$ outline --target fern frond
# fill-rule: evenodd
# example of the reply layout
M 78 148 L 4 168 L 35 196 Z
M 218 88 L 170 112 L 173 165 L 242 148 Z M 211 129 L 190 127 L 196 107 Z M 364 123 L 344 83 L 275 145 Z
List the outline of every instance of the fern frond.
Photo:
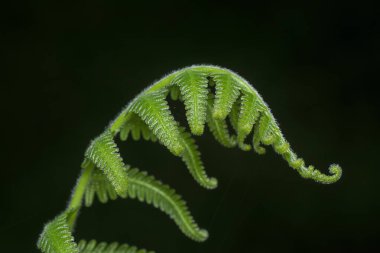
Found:
M 187 205 L 175 191 L 146 173 L 126 166 L 120 156 L 114 138 L 119 132 L 121 140 L 126 140 L 130 134 L 135 141 L 142 137 L 147 140 L 158 140 L 174 154 L 181 157 L 192 175 L 199 184 L 209 189 L 217 187 L 216 179 L 207 177 L 197 146 L 189 133 L 176 122 L 170 111 L 166 98 L 169 94 L 173 100 L 179 99 L 184 102 L 187 120 L 192 134 L 201 135 L 204 131 L 204 126 L 206 122 L 215 139 L 228 148 L 238 145 L 242 150 L 248 150 L 252 147 L 244 141 L 253 132 L 252 148 L 259 154 L 265 153 L 264 145 L 271 146 L 293 168 L 302 176 L 326 184 L 336 182 L 342 176 L 342 169 L 334 163 L 329 168 L 330 175 L 326 175 L 310 166 L 306 166 L 304 161 L 296 155 L 283 135 L 270 109 L 257 92 L 246 80 L 230 70 L 213 66 L 201 65 L 186 68 L 169 74 L 142 92 L 127 106 L 101 135 L 92 141 L 85 154 L 85 160 L 82 166 L 83 170 L 74 189 L 66 211 L 59 215 L 45 226 L 36 246 L 44 253 L 107 253 L 148 252 L 125 245 L 81 241 L 78 248 L 71 233 L 84 197 L 85 206 L 89 206 L 94 202 L 95 194 L 102 204 L 118 197 L 137 199 L 152 205 L 161 210 L 171 217 L 184 234 L 197 241 L 207 240 L 208 232 L 199 228 L 189 211 Z M 226 116 L 228 117 L 237 137 L 229 133 Z M 216 94 L 211 94 L 208 86 L 215 86 Z
M 87 150 L 85 154 L 86 158 L 93 162 L 98 168 L 102 170 L 109 180 L 114 188 L 118 195 L 125 196 L 127 189 L 128 182 L 127 178 L 126 169 L 125 165 L 120 156 L 119 151 L 116 144 L 113 139 L 112 133 L 108 130 L 107 130 L 94 140 L 92 142 Z
M 172 153 L 178 156 L 183 152 L 183 147 L 179 141 L 179 134 L 178 123 L 174 119 L 169 109 L 166 99 L 166 94 L 167 90 L 165 89 L 141 95 L 133 104 L 131 107 L 131 110 L 140 116 L 143 120 L 153 132 L 155 136 L 159 139 L 161 143 L 167 147 Z
M 240 88 L 238 84 L 232 75 L 224 73 L 213 74 L 212 77 L 216 84 L 216 91 L 214 104 L 212 116 L 216 119 L 221 120 L 225 119 L 231 110 L 232 106 L 240 94 Z
M 116 242 L 113 242 L 109 244 L 105 242 L 102 242 L 98 243 L 94 240 L 88 241 L 82 240 L 78 243 L 79 253 L 154 253 L 154 251 L 148 251 L 144 249 L 138 249 L 137 247 L 128 245 L 129 244 L 120 244 Z
M 200 241 L 206 240 L 208 236 L 208 232 L 198 227 L 190 213 L 186 204 L 176 192 L 167 185 L 163 184 L 152 176 L 148 176 L 146 172 L 141 172 L 137 169 L 132 169 L 127 172 L 130 180 L 128 195 L 131 198 L 136 198 L 140 201 L 151 204 L 160 209 L 171 217 L 175 222 L 183 233 L 193 240 Z
M 54 219 L 47 224 L 45 226 L 43 230 L 37 243 L 37 247 L 44 253 L 78 253 L 79 251 L 77 245 L 74 241 L 74 239 L 71 233 L 70 228 L 67 221 L 72 211 L 66 211 L 59 215 Z
M 190 133 L 187 133 L 184 128 L 181 128 L 181 142 L 185 149 L 182 154 L 182 158 L 194 179 L 202 186 L 209 189 L 213 189 L 217 187 L 217 183 L 218 183 L 216 178 L 209 178 L 206 174 L 205 169 L 201 160 L 201 155 L 196 144 L 194 139 L 191 137 Z
M 203 133 L 206 120 L 206 109 L 207 105 L 208 85 L 207 75 L 203 72 L 197 71 L 190 69 L 186 69 L 179 72 L 172 83 L 178 85 L 185 105 L 187 119 L 190 127 L 191 132 L 195 135 L 200 135 Z
M 222 145 L 226 147 L 231 148 L 236 146 L 236 141 L 234 137 L 230 135 L 228 128 L 227 123 L 225 120 L 215 119 L 212 114 L 213 114 L 213 103 L 214 99 L 210 94 L 208 101 L 207 112 L 207 123 L 210 130 L 216 140 Z

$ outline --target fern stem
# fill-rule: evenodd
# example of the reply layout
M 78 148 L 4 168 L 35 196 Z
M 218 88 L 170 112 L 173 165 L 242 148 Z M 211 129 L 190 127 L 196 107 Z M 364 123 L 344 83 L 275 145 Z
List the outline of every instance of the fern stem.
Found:
M 91 175 L 94 169 L 94 165 L 92 164 L 88 164 L 90 165 L 84 166 L 81 176 L 78 178 L 77 183 L 74 189 L 70 200 L 68 205 L 67 210 L 75 210 L 75 212 L 69 217 L 68 222 L 69 225 L 71 229 L 72 229 L 75 223 L 78 213 L 78 212 L 82 205 L 83 199 L 87 185 L 91 177 Z

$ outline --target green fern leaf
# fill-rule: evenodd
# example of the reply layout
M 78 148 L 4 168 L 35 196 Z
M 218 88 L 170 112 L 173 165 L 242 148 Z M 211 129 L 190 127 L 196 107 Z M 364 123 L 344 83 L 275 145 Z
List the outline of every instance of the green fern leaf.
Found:
M 73 211 L 66 211 L 59 215 L 54 219 L 45 225 L 43 232 L 41 234 L 39 239 L 37 243 L 37 247 L 44 253 L 78 253 L 79 251 L 77 245 L 74 241 L 74 239 L 71 233 L 70 228 L 67 221 L 69 217 Z
M 232 106 L 239 96 L 240 94 L 240 88 L 238 84 L 232 75 L 224 73 L 219 73 L 212 76 L 216 84 L 216 92 L 213 111 L 212 116 L 216 119 L 222 120 L 226 118 L 229 113 L 230 113 Z
M 217 187 L 217 179 L 213 178 L 209 178 L 206 174 L 205 169 L 201 160 L 200 153 L 194 139 L 191 137 L 190 133 L 187 133 L 184 128 L 181 128 L 181 136 L 182 136 L 181 140 L 182 144 L 185 148 L 184 152 L 182 154 L 182 158 L 194 179 L 202 186 L 208 189 L 213 189 Z
M 240 113 L 238 117 L 238 122 L 237 131 L 238 135 L 237 138 L 239 145 L 242 150 L 250 150 L 251 146 L 244 143 L 244 141 L 248 134 L 251 132 L 256 121 L 260 115 L 259 107 L 257 103 L 258 101 L 258 97 L 251 93 L 245 92 L 241 99 L 241 104 Z
M 119 151 L 116 144 L 113 139 L 112 133 L 108 130 L 107 130 L 94 140 L 92 142 L 86 152 L 85 156 L 104 172 L 104 173 L 113 186 L 118 195 L 125 196 L 127 189 L 128 181 L 127 179 L 126 168 L 119 154 Z
M 128 245 L 129 244 L 120 244 L 116 242 L 110 243 L 110 244 L 103 242 L 98 243 L 94 240 L 88 241 L 82 240 L 78 243 L 79 253 L 154 253 L 154 251 L 148 251 L 144 249 L 138 249 L 137 247 Z
M 131 110 L 140 116 L 143 120 L 153 132 L 155 136 L 159 139 L 161 143 L 167 147 L 172 153 L 178 156 L 182 153 L 184 149 L 179 140 L 179 134 L 178 123 L 174 119 L 169 109 L 165 96 L 167 89 L 160 91 L 152 92 L 142 95 L 135 101 L 131 107 Z
M 206 240 L 208 236 L 208 232 L 198 227 L 190 213 L 186 204 L 177 193 L 167 185 L 163 184 L 152 176 L 148 176 L 146 172 L 141 172 L 137 169 L 132 169 L 127 172 L 130 180 L 128 195 L 131 198 L 136 198 L 141 201 L 151 204 L 160 209 L 171 217 L 175 222 L 184 234 L 196 241 L 202 241 Z
M 255 125 L 255 128 L 253 138 L 253 146 L 255 151 L 259 154 L 264 154 L 266 153 L 266 149 L 265 148 L 261 146 L 262 140 L 267 131 L 269 127 L 270 121 L 270 116 L 268 115 L 264 112 L 259 118 L 259 120 L 258 124 Z
M 173 84 L 178 84 L 185 106 L 187 119 L 190 127 L 191 132 L 195 135 L 200 135 L 203 133 L 206 120 L 206 114 L 207 100 L 208 90 L 207 88 L 208 82 L 206 74 L 201 72 L 190 69 L 186 69 L 186 70 L 179 72 L 175 79 L 173 80 Z
M 224 120 L 215 119 L 212 114 L 213 110 L 213 99 L 211 95 L 210 95 L 208 100 L 207 115 L 207 123 L 210 130 L 216 140 L 222 145 L 226 147 L 231 148 L 236 146 L 236 141 L 234 137 L 230 136 L 230 134 L 228 130 L 227 122 Z

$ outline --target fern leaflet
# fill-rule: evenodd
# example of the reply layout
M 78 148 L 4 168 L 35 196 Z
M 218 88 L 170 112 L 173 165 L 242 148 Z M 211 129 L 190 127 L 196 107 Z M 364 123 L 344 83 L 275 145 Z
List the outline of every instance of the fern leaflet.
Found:
M 213 108 L 213 99 L 211 95 L 208 100 L 207 115 L 208 115 L 207 119 L 207 123 L 210 130 L 216 140 L 222 145 L 229 148 L 236 146 L 236 141 L 234 137 L 230 135 L 229 130 L 228 132 L 227 122 L 223 119 L 217 119 L 212 116 Z
M 190 134 L 186 132 L 184 128 L 181 128 L 181 135 L 182 139 L 181 140 L 182 144 L 185 148 L 185 149 L 182 155 L 182 159 L 185 163 L 194 179 L 202 186 L 209 189 L 217 188 L 217 178 L 209 178 L 206 174 L 205 169 L 202 162 L 200 157 L 200 153 L 194 139 L 192 138 Z
M 250 145 L 244 143 L 244 141 L 247 136 L 251 131 L 256 121 L 260 115 L 259 107 L 256 103 L 258 99 L 258 97 L 251 93 L 245 93 L 241 98 L 241 106 L 239 115 L 236 115 L 237 119 L 237 123 L 236 130 L 238 134 L 237 138 L 240 148 L 247 151 L 251 149 Z
M 131 110 L 139 115 L 142 119 L 149 127 L 153 132 L 155 136 L 159 139 L 161 143 L 167 147 L 172 153 L 176 155 L 180 155 L 184 149 L 179 140 L 179 130 L 176 122 L 171 114 L 167 103 L 165 97 L 167 90 L 153 92 L 142 95 L 136 100 L 132 106 Z
M 127 188 L 127 183 L 126 168 L 121 158 L 116 144 L 110 131 L 105 131 L 104 133 L 94 140 L 86 151 L 85 156 L 104 172 L 108 179 L 110 181 L 118 195 L 123 196 L 126 194 Z
M 174 220 L 185 235 L 197 241 L 202 241 L 206 240 L 208 236 L 208 232 L 198 227 L 190 213 L 186 204 L 178 194 L 173 189 L 157 180 L 152 176 L 148 176 L 146 172 L 141 172 L 136 169 L 131 169 L 128 173 L 131 183 L 131 185 L 128 191 L 128 196 L 131 198 L 136 198 L 140 201 L 143 201 L 149 204 L 152 204 L 166 213 Z
M 37 243 L 37 247 L 44 253 L 78 253 L 79 251 L 77 245 L 74 241 L 74 239 L 71 233 L 70 228 L 67 221 L 68 217 L 72 214 L 72 209 L 59 215 L 53 220 L 46 225 L 43 230 Z
M 116 242 L 115 242 L 108 244 L 104 242 L 97 243 L 95 240 L 88 241 L 82 240 L 78 243 L 79 253 L 154 253 L 154 251 L 148 251 L 144 249 L 138 249 L 137 247 L 128 245 L 129 244 L 120 244 Z
M 214 106 L 212 116 L 213 118 L 221 120 L 225 119 L 231 110 L 232 106 L 240 94 L 240 88 L 235 80 L 233 76 L 225 73 L 219 73 L 221 74 L 216 74 L 212 76 L 216 84 L 216 92 Z
M 179 195 L 167 185 L 163 184 L 152 176 L 148 176 L 146 172 L 141 172 L 135 168 L 128 171 L 129 184 L 128 185 L 128 193 L 125 197 L 136 198 L 140 201 L 151 204 L 160 209 L 171 217 L 185 234 L 194 240 L 201 241 L 207 239 L 207 231 L 199 229 L 198 225 L 194 221 L 185 203 Z M 93 173 L 93 176 L 87 187 L 85 195 L 85 202 L 86 206 L 91 206 L 96 195 L 101 203 L 106 203 L 109 199 L 113 200 L 117 197 L 107 178 L 103 174 L 99 169 Z
M 173 83 L 178 85 L 183 99 L 185 104 L 186 114 L 189 124 L 192 133 L 196 135 L 201 135 L 204 130 L 204 126 L 206 119 L 206 103 L 208 91 L 207 86 L 208 81 L 205 74 L 199 71 L 188 70 L 179 73 L 174 80 Z

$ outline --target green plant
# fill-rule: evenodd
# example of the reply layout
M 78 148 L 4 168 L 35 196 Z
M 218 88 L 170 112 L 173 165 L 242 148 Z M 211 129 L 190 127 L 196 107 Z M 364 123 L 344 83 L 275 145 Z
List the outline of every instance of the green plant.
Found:
M 86 151 L 81 173 L 67 207 L 63 212 L 45 226 L 38 242 L 38 248 L 45 253 L 58 253 L 95 252 L 100 253 L 147 252 L 127 245 L 109 244 L 83 241 L 75 243 L 72 233 L 82 202 L 87 206 L 91 206 L 96 195 L 100 202 L 105 203 L 118 197 L 124 198 L 128 197 L 137 199 L 153 205 L 169 215 L 185 235 L 196 241 L 205 241 L 209 234 L 196 224 L 185 203 L 175 191 L 146 173 L 130 167 L 123 162 L 113 138 L 119 134 L 121 140 L 126 140 L 130 134 L 135 141 L 142 137 L 146 140 L 158 141 L 169 149 L 173 154 L 182 158 L 194 179 L 202 186 L 209 189 L 217 188 L 217 180 L 207 176 L 195 143 L 190 134 L 173 118 L 166 100 L 168 95 L 174 100 L 179 100 L 184 102 L 190 132 L 195 135 L 202 135 L 206 124 L 217 141 L 229 148 L 237 146 L 243 150 L 247 151 L 253 148 L 258 154 L 265 154 L 265 148 L 261 145 L 271 145 L 303 178 L 309 178 L 321 183 L 329 184 L 338 180 L 343 172 L 338 165 L 331 165 L 329 169 L 331 175 L 325 175 L 310 166 L 306 167 L 304 161 L 295 154 L 284 137 L 269 108 L 254 88 L 240 76 L 227 69 L 213 66 L 199 65 L 182 69 L 166 76 L 140 93 L 116 118 L 101 135 L 94 139 Z M 228 117 L 236 135 L 230 135 L 226 121 Z M 253 130 L 252 145 L 244 141 Z M 212 94 L 211 89 L 214 85 L 216 93 Z

